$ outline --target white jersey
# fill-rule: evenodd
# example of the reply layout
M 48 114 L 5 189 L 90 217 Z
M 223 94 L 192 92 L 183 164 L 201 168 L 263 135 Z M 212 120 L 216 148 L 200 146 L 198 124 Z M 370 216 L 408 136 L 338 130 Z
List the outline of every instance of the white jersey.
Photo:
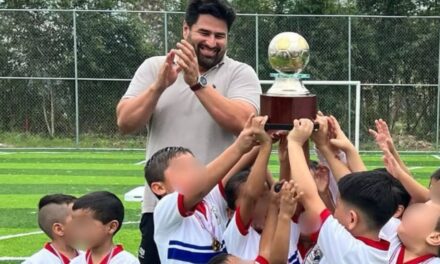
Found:
M 370 239 L 361 237 L 354 237 L 333 217 L 328 209 L 325 209 L 321 214 L 322 225 L 318 235 L 317 246 L 323 255 L 319 263 L 324 264 L 328 263 L 332 264 L 336 263 L 341 264 L 377 264 L 384 263 L 388 264 L 388 256 L 389 242 L 381 239 L 380 241 L 374 241 Z
M 46 243 L 42 249 L 21 263 L 24 264 L 68 264 L 70 263 L 70 259 L 56 250 L 50 243 Z M 78 256 L 80 256 L 84 254 L 78 251 Z
M 207 263 L 211 258 L 224 251 L 224 245 L 221 243 L 226 226 L 227 218 L 227 207 L 222 184 L 218 184 L 191 212 L 186 211 L 183 204 L 184 196 L 176 192 L 167 195 L 160 200 L 154 212 L 154 239 L 157 245 L 158 250 L 161 263 L 173 264 L 176 263 Z M 213 245 L 217 242 L 217 246 Z
M 243 259 L 254 259 L 259 253 L 259 247 L 261 236 L 254 228 L 249 225 L 245 225 L 241 220 L 240 213 L 240 208 L 237 209 L 226 230 L 223 237 L 225 246 L 227 252 Z M 297 247 L 300 233 L 298 225 L 292 221 L 290 234 L 290 242 L 288 259 L 288 263 L 295 264 L 301 263 L 299 254 Z
M 120 245 L 116 245 L 109 254 L 102 259 L 100 263 L 94 263 L 97 264 L 139 264 L 139 260 L 136 258 L 131 254 L 124 250 L 122 246 Z M 73 259 L 70 263 L 71 264 L 93 264 L 91 257 L 91 253 L 92 252 L 88 251 L 86 253 L 79 256 Z
M 390 239 L 390 249 L 388 253 L 389 259 L 389 264 L 405 264 L 403 263 L 412 264 L 440 264 L 440 258 L 433 255 L 426 255 L 418 257 L 414 259 L 408 260 L 404 263 L 405 248 L 402 244 L 397 234 L 397 229 L 400 224 L 400 219 L 392 218 L 387 224 L 389 230 L 394 230 L 393 234 Z

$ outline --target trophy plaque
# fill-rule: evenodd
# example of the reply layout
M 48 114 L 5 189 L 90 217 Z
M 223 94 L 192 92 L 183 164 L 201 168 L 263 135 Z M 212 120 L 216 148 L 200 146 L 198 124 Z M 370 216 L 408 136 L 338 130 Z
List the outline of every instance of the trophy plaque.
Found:
M 306 40 L 299 34 L 292 32 L 284 32 L 275 36 L 271 41 L 268 50 L 268 57 L 272 68 L 278 72 L 270 75 L 275 78 L 273 85 L 266 93 L 261 95 L 260 99 L 261 115 L 268 115 L 268 120 L 266 126 L 266 130 L 291 130 L 293 127 L 293 119 L 306 118 L 315 120 L 317 111 L 317 104 L 316 95 L 310 93 L 303 84 L 302 80 L 310 78 L 308 74 L 303 74 L 302 71 L 309 62 L 309 46 Z M 309 147 L 307 141 L 303 147 L 307 162 L 309 159 Z

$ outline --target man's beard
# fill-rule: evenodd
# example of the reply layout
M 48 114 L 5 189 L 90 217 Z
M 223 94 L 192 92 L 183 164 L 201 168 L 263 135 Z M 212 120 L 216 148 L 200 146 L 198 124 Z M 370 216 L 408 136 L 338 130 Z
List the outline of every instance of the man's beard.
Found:
M 188 40 L 194 48 L 197 58 L 199 66 L 204 70 L 208 70 L 216 65 L 221 62 L 226 52 L 226 49 L 221 49 L 217 47 L 211 50 L 215 53 L 213 56 L 207 56 L 203 55 L 201 50 L 204 45 L 205 49 L 209 49 L 207 46 L 200 43 L 199 44 L 195 44 L 192 40 L 190 36 L 189 35 Z

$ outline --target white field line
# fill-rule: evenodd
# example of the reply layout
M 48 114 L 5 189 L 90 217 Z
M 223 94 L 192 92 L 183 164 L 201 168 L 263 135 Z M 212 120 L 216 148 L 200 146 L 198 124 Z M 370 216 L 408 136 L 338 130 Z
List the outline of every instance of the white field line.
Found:
M 7 257 L 0 257 L 0 261 L 18 261 L 25 260 L 30 257 L 9 257 L 5 256 Z
M 409 170 L 415 170 L 423 168 L 424 167 L 417 166 L 413 166 L 415 167 L 408 167 Z
M 133 165 L 145 165 L 146 164 L 146 160 L 142 160 L 142 161 L 136 163 Z
M 44 232 L 40 231 L 32 231 L 34 232 L 21 233 L 9 235 L 0 236 L 0 241 L 3 240 L 5 240 L 15 238 L 28 236 L 41 234 Z M 137 221 L 126 221 L 128 222 L 124 222 L 123 225 L 132 224 L 138 224 L 141 222 Z
M 440 160 L 440 155 L 432 155 L 433 157 Z

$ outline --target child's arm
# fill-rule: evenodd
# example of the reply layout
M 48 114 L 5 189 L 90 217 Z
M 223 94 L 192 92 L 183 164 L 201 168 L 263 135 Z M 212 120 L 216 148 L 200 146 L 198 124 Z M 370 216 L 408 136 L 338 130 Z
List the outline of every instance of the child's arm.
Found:
M 366 167 L 361 158 L 358 152 L 355 147 L 347 137 L 341 128 L 338 122 L 334 116 L 330 116 L 330 122 L 334 131 L 336 138 L 330 139 L 330 143 L 334 146 L 340 149 L 346 153 L 348 166 L 351 172 L 355 172 L 366 171 Z
M 315 182 L 311 174 L 303 152 L 302 146 L 310 136 L 313 130 L 313 122 L 308 119 L 302 119 L 300 120 L 294 120 L 294 129 L 288 134 L 288 145 L 289 159 L 291 166 L 295 164 L 295 169 L 291 169 L 292 180 L 294 180 L 298 186 L 299 190 L 304 193 L 301 200 L 306 210 L 310 212 L 311 215 L 318 216 L 326 207 L 322 200 L 320 199 Z
M 256 138 L 259 142 L 260 146 L 258 154 L 254 164 L 251 169 L 250 173 L 244 185 L 242 197 L 239 201 L 240 214 L 239 214 L 241 222 L 247 225 L 251 221 L 254 210 L 255 205 L 260 196 L 263 194 L 265 187 L 268 161 L 271 153 L 272 142 L 270 137 L 264 130 L 264 125 L 267 119 L 267 117 L 260 122 L 259 130 L 254 133 Z
M 237 162 L 242 156 L 253 148 L 255 144 L 255 133 L 259 131 L 261 126 L 263 126 L 266 118 L 262 117 L 255 117 L 252 114 L 247 121 L 242 131 L 233 144 L 226 149 L 220 156 L 206 166 L 205 177 L 202 177 L 200 182 L 198 191 L 193 193 L 185 194 L 183 201 L 184 210 L 192 211 L 197 204 L 211 191 Z
M 411 196 L 412 201 L 417 203 L 423 203 L 427 202 L 430 198 L 429 189 L 426 188 L 419 183 L 410 175 L 403 169 L 389 150 L 384 150 L 384 163 L 386 168 L 388 172 L 401 182 L 404 187 L 408 192 Z
M 342 177 L 350 173 L 350 171 L 346 165 L 342 161 L 338 159 L 337 154 L 336 156 L 334 147 L 330 144 L 329 127 L 329 118 L 321 115 L 318 115 L 315 122 L 319 123 L 319 130 L 312 135 L 312 139 L 314 142 L 319 152 L 323 155 L 327 162 L 331 170 L 333 175 L 337 181 Z
M 269 261 L 272 264 L 283 264 L 287 263 L 289 251 L 290 243 L 291 226 L 292 218 L 296 210 L 297 202 L 299 198 L 302 194 L 298 192 L 297 187 L 293 180 L 289 182 L 285 182 L 281 190 L 280 204 L 280 208 L 278 216 L 278 220 L 276 226 L 276 230 L 273 239 Z
M 379 120 L 375 120 L 375 123 L 377 131 L 373 130 L 374 129 L 369 129 L 369 133 L 373 136 L 377 144 L 382 151 L 389 150 L 399 164 L 402 169 L 408 174 L 411 175 L 411 173 L 406 166 L 402 160 L 394 144 L 387 124 L 384 120 L 380 119 Z
M 318 191 L 319 195 L 328 209 L 332 212 L 334 212 L 335 208 L 332 195 L 329 188 L 329 175 L 330 173 L 328 168 L 324 166 L 320 165 L 319 165 L 314 174 L 314 179 L 317 186 Z
M 273 187 L 271 188 L 270 199 L 271 201 L 269 206 L 265 223 L 263 231 L 261 235 L 259 247 L 259 256 L 263 257 L 264 259 L 269 260 L 271 253 L 271 248 L 277 223 L 277 220 L 280 202 L 280 193 L 275 192 Z
M 290 167 L 288 154 L 287 141 L 287 135 L 281 135 L 280 138 L 278 150 L 278 155 L 280 166 L 280 180 L 282 180 L 289 181 L 291 177 Z
M 232 168 L 226 175 L 222 180 L 223 187 L 227 185 L 226 184 L 231 177 L 246 168 L 250 168 L 255 161 L 256 158 L 259 152 L 259 146 L 256 146 L 252 148 L 252 150 L 242 156 L 240 159 Z

